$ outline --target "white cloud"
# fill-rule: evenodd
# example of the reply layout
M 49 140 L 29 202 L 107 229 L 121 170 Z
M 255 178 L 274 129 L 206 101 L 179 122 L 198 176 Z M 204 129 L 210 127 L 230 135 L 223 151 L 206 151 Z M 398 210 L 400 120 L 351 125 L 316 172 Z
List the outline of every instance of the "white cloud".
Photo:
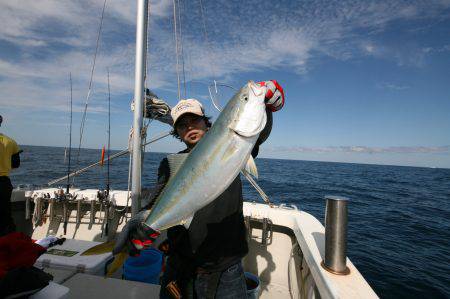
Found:
M 374 46 L 370 45 L 366 46 L 366 51 L 370 53 L 372 53 L 374 50 Z
M 381 89 L 385 89 L 397 91 L 406 90 L 410 88 L 410 86 L 406 85 L 392 83 L 386 82 L 382 82 L 377 85 L 377 87 Z
M 307 73 L 322 56 L 330 56 L 344 61 L 360 55 L 372 55 L 377 58 L 393 57 L 404 64 L 421 60 L 400 51 L 396 52 L 372 40 L 372 34 L 388 29 L 390 22 L 397 20 L 432 17 L 450 4 L 443 2 L 363 1 L 291 1 L 287 8 L 281 2 L 265 1 L 250 1 L 243 6 L 234 1 L 213 2 L 203 2 L 209 41 L 206 45 L 198 3 L 187 3 L 182 7 L 183 17 L 183 44 L 187 80 L 211 81 L 212 77 L 224 82 L 240 73 L 282 69 L 287 72 Z M 0 5 L 0 18 L 5 26 L 0 26 L 0 43 L 10 46 L 12 50 L 0 54 L 0 106 L 6 106 L 10 109 L 22 110 L 66 112 L 69 87 L 68 74 L 72 72 L 74 87 L 75 111 L 81 111 L 84 105 L 95 46 L 103 0 L 64 1 L 50 0 L 34 1 L 2 1 Z M 133 90 L 134 69 L 135 1 L 115 0 L 107 3 L 99 55 L 94 75 L 94 96 L 106 93 L 106 68 L 111 69 L 111 88 L 114 95 L 129 95 Z M 149 66 L 151 87 L 167 90 L 176 88 L 174 42 L 172 23 L 172 0 L 153 0 L 150 6 L 150 18 Z M 409 88 L 400 84 L 384 83 L 383 88 L 398 90 Z M 102 108 L 91 99 L 92 111 L 103 112 Z
M 425 146 L 404 146 L 382 147 L 354 146 L 339 146 L 317 147 L 313 147 L 293 146 L 289 147 L 283 146 L 276 146 L 272 147 L 268 147 L 265 151 L 270 152 L 280 152 L 303 153 L 367 153 L 371 154 L 390 153 L 410 154 L 421 153 L 434 153 L 439 154 L 446 153 L 450 153 L 450 146 L 437 146 L 433 147 Z
M 425 53 L 441 53 L 450 51 L 450 45 L 443 45 L 445 46 L 435 47 L 436 48 L 430 47 L 426 47 L 421 50 Z

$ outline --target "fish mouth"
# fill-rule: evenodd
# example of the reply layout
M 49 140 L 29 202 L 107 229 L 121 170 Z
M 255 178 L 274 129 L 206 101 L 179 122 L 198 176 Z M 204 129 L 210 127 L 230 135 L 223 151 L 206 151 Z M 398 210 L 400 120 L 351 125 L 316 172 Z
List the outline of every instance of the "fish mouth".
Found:
M 247 132 L 243 132 L 233 129 L 231 130 L 237 135 L 241 137 L 248 138 L 252 137 L 255 134 L 248 134 Z

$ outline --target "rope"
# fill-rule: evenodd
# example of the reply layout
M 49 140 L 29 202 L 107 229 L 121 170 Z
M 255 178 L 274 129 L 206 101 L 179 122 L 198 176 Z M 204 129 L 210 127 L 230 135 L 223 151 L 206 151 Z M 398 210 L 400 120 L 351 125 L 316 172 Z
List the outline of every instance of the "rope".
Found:
M 142 174 L 144 169 L 145 151 L 147 143 L 147 133 L 148 127 L 153 120 L 152 119 L 148 119 L 146 123 L 144 119 L 143 121 L 143 125 L 141 133 L 141 140 L 143 140 L 142 151 L 141 168 Z
M 100 41 L 101 32 L 103 24 L 105 8 L 106 8 L 106 4 L 107 0 L 104 0 L 99 28 L 97 36 L 96 45 L 93 62 L 91 70 L 90 78 L 87 95 L 81 123 L 80 126 L 80 131 L 79 144 L 77 156 L 77 167 L 79 164 L 80 151 L 81 149 L 82 141 L 84 130 L 84 128 L 87 116 L 87 109 L 92 87 L 93 78 L 96 62 Z M 74 184 L 75 177 L 73 177 L 73 182 Z
M 170 115 L 170 107 L 164 101 L 160 99 L 151 91 L 147 89 L 145 99 L 145 112 L 144 114 L 145 118 L 156 119 L 162 122 L 167 124 L 172 125 L 172 119 Z

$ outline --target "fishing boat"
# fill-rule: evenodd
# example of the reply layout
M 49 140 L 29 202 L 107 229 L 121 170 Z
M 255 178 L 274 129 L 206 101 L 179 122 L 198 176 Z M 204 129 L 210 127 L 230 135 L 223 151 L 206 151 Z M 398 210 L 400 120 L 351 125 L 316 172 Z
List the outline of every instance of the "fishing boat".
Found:
M 53 275 L 53 283 L 36 294 L 34 298 L 158 298 L 160 285 L 123 279 L 120 268 L 111 278 L 104 278 L 106 265 L 113 258 L 111 253 L 95 256 L 80 256 L 85 250 L 103 242 L 111 241 L 133 215 L 144 205 L 141 187 L 141 171 L 142 151 L 128 149 L 118 154 L 131 154 L 131 190 L 105 190 L 73 188 L 68 183 L 67 188 L 50 187 L 33 190 L 15 189 L 12 198 L 14 217 L 19 230 L 31 235 L 33 239 L 40 239 L 50 235 L 66 238 L 66 242 L 56 246 L 38 259 L 36 266 Z M 243 261 L 244 270 L 257 278 L 252 294 L 253 298 L 377 298 L 376 294 L 358 270 L 346 256 L 346 246 L 347 202 L 345 198 L 331 196 L 327 198 L 326 226 L 313 216 L 293 205 L 275 205 L 268 202 L 256 203 L 256 197 L 244 202 L 244 213 L 248 236 L 249 252 Z M 136 59 L 133 132 L 142 132 L 144 97 L 144 78 L 146 55 L 148 0 L 137 0 Z M 141 134 L 133 134 L 132 149 L 143 149 L 143 140 Z M 265 199 L 264 193 L 255 182 L 251 182 Z

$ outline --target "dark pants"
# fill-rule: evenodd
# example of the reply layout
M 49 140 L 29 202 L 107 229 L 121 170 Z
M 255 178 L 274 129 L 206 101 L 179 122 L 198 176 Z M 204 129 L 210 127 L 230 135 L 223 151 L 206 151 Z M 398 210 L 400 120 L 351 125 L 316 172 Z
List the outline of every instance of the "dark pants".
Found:
M 1 176 L 0 179 L 0 236 L 3 236 L 15 230 L 14 222 L 12 218 L 11 211 L 11 204 L 10 200 L 13 187 L 12 186 L 9 177 L 5 176 Z
M 240 299 L 247 298 L 247 291 L 245 277 L 241 262 L 240 262 L 231 266 L 222 272 L 218 283 L 214 298 L 219 299 Z M 194 283 L 196 294 L 198 298 L 212 298 L 212 296 L 209 296 L 208 284 L 211 280 L 210 276 L 215 274 L 205 273 L 207 274 L 198 274 L 196 278 Z
M 169 283 L 173 281 L 177 282 L 178 287 L 183 289 L 179 291 L 182 293 L 182 297 L 188 299 L 194 298 L 192 284 L 193 281 L 192 278 L 188 278 L 186 277 L 180 281 L 181 275 L 179 271 L 185 269 L 178 269 L 172 262 L 171 257 L 168 257 L 166 265 L 165 270 L 161 279 L 160 298 L 163 299 L 173 299 L 169 292 L 166 288 Z
M 218 275 L 220 276 L 215 293 L 214 298 L 219 299 L 242 299 L 247 298 L 247 291 L 244 272 L 240 262 L 231 266 Z M 194 283 L 195 297 L 201 299 L 208 299 L 213 297 L 209 295 L 211 290 L 208 290 L 208 286 L 212 279 L 211 278 L 217 273 L 201 273 L 196 276 Z M 176 270 L 169 267 L 168 266 L 162 278 L 161 285 L 160 298 L 167 299 L 171 298 L 165 288 L 169 282 L 175 279 Z

